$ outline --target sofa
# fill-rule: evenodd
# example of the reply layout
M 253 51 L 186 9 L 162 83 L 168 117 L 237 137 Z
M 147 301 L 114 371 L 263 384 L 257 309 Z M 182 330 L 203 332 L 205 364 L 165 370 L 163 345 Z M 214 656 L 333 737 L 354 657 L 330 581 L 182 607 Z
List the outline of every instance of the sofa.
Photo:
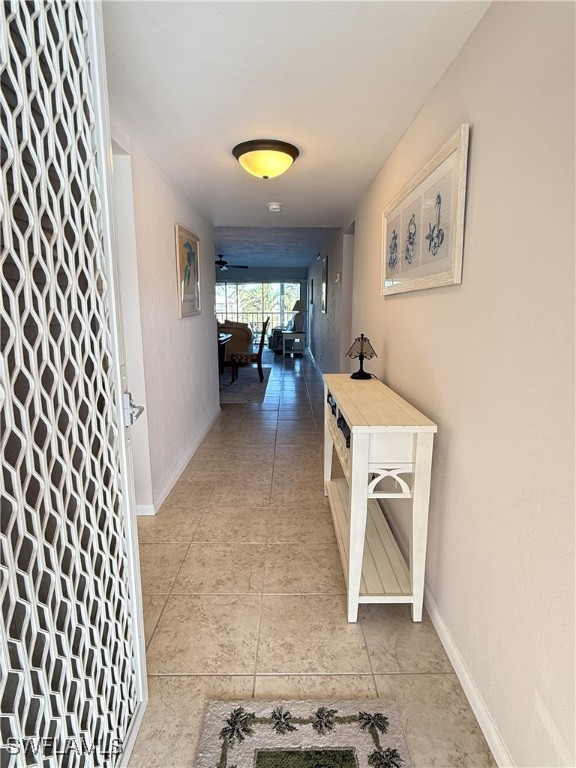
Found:
M 252 347 L 253 335 L 250 326 L 244 323 L 230 321 L 226 319 L 222 323 L 218 322 L 218 333 L 229 333 L 233 336 L 225 346 L 224 358 L 225 362 L 230 360 L 231 355 L 235 353 L 246 354 L 252 351 Z

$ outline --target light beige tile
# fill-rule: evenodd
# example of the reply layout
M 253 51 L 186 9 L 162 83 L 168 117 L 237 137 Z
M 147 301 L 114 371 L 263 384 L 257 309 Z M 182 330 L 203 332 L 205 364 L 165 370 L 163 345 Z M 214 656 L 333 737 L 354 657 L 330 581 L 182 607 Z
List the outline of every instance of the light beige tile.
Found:
M 193 509 L 178 507 L 171 507 L 165 504 L 155 516 L 139 516 L 137 520 L 138 530 L 138 538 L 140 543 L 189 543 L 192 539 L 202 516 L 202 509 Z
M 192 543 L 172 590 L 172 594 L 181 593 L 223 593 L 246 594 L 262 591 L 264 573 L 265 549 L 262 544 L 232 543 Z
M 164 503 L 167 507 L 182 507 L 194 510 L 205 506 L 209 500 L 216 485 L 216 481 L 212 480 L 203 480 L 179 479 L 174 487 L 166 499 Z
M 289 410 L 285 409 L 280 409 L 278 416 L 278 423 L 299 424 L 303 423 L 306 424 L 314 424 L 310 408 L 306 408 L 303 406 L 302 408 Z
M 270 504 L 270 486 L 266 486 L 267 490 L 262 487 L 253 487 L 247 478 L 244 483 L 239 483 L 235 486 L 224 485 L 216 488 L 209 502 L 208 507 L 212 509 L 232 505 L 243 508 L 266 507 Z
M 217 462 L 221 454 L 218 446 L 207 444 L 201 444 L 192 458 L 190 463 L 199 464 L 205 462 Z
M 286 434 L 278 432 L 276 443 L 277 447 L 293 448 L 302 448 L 310 451 L 321 450 L 323 445 L 322 438 L 318 433 L 314 432 L 295 433 L 291 432 Z
M 263 601 L 257 669 L 257 674 L 272 673 L 301 674 L 369 674 L 371 670 L 361 628 L 358 624 L 349 624 L 346 619 L 346 599 L 342 596 L 323 595 L 297 596 L 284 595 L 280 596 L 264 596 Z
M 163 595 L 143 595 L 142 598 L 144 621 L 145 642 L 147 647 L 154 632 L 163 609 L 168 598 L 167 594 Z
M 301 473 L 297 467 L 293 467 L 290 475 L 275 473 L 273 478 L 272 487 L 272 492 L 274 496 L 290 492 L 297 492 L 299 496 L 306 495 L 316 496 L 323 495 L 324 486 L 323 481 L 323 476 L 316 471 L 310 472 L 303 470 Z
M 178 481 L 207 481 L 215 485 L 222 479 L 222 471 L 220 459 L 211 461 L 199 461 L 195 462 L 194 460 L 187 465 Z
M 242 439 L 244 435 L 246 439 L 253 439 L 259 444 L 267 444 L 276 440 L 277 420 L 266 420 L 245 418 L 238 427 L 234 436 Z
M 264 676 L 256 675 L 255 698 L 268 699 L 293 699 L 297 700 L 375 698 L 377 694 L 374 680 L 372 675 L 290 675 Z
M 439 639 L 428 615 L 424 610 L 423 622 L 412 622 L 410 605 L 373 604 L 359 606 L 359 621 L 363 629 L 374 673 L 392 673 L 453 672 L 453 668 Z
M 275 450 L 275 459 L 277 462 L 294 464 L 294 465 L 315 462 L 322 468 L 323 456 L 323 449 L 321 445 L 299 445 L 290 444 L 288 445 L 277 444 Z
M 149 647 L 147 656 L 149 674 L 249 674 L 254 672 L 261 602 L 260 595 L 172 595 L 168 600 Z
M 188 549 L 189 544 L 140 544 L 140 559 L 142 590 L 142 594 L 165 594 L 169 593 Z
M 496 764 L 468 703 L 455 674 L 402 674 L 398 675 L 375 675 L 376 683 L 380 697 L 386 701 L 395 700 L 398 704 L 407 743 L 415 768 L 495 768 Z
M 323 503 L 319 505 L 300 505 L 295 508 L 291 506 L 271 506 L 268 521 L 268 541 L 274 543 L 282 542 L 307 544 L 314 543 L 331 543 L 337 552 L 335 533 L 331 515 Z
M 262 507 L 248 508 L 240 508 L 231 504 L 219 507 L 212 507 L 206 511 L 194 535 L 194 541 L 213 542 L 256 542 L 265 543 L 267 538 L 268 514 L 267 509 Z
M 268 428 L 276 427 L 278 422 L 278 414 L 277 410 L 263 410 L 259 412 L 254 411 L 246 412 L 243 422 L 243 424 L 251 426 L 256 426 L 260 424 Z
M 293 436 L 305 438 L 309 440 L 315 440 L 319 437 L 314 422 L 310 419 L 306 420 L 298 421 L 279 421 L 277 427 L 277 434 L 282 437 L 283 442 L 293 442 L 287 438 Z
M 266 573 L 264 585 L 264 594 L 345 594 L 346 590 L 338 548 L 333 544 L 284 544 L 269 544 L 266 551 Z
M 225 465 L 241 460 L 248 460 L 252 462 L 253 466 L 253 472 L 257 472 L 258 468 L 267 463 L 274 461 L 274 446 L 269 446 L 259 447 L 256 443 L 246 443 L 243 445 L 239 445 L 229 448 L 221 458 Z
M 220 478 L 220 485 L 234 491 L 239 488 L 253 488 L 257 490 L 267 492 L 271 489 L 273 474 L 273 462 L 267 462 L 259 466 L 255 467 L 254 462 L 239 462 L 235 461 L 227 467 L 226 476 Z
M 276 429 L 262 431 L 258 426 L 253 430 L 248 430 L 240 428 L 227 440 L 226 451 L 228 454 L 234 452 L 243 452 L 244 449 L 261 452 L 273 451 L 276 440 Z
M 283 462 L 277 459 L 274 464 L 273 480 L 274 484 L 301 484 L 316 483 L 322 487 L 323 477 L 322 464 L 320 460 L 312 462 Z
M 328 498 L 324 496 L 323 487 L 323 483 L 316 483 L 303 485 L 295 484 L 291 486 L 283 486 L 275 485 L 271 494 L 270 504 L 274 506 L 290 506 L 295 507 L 315 505 L 319 509 L 329 510 Z
M 207 700 L 249 699 L 252 694 L 253 680 L 251 676 L 188 676 L 150 677 L 148 681 L 149 700 L 129 764 L 130 768 L 193 768 L 203 724 Z

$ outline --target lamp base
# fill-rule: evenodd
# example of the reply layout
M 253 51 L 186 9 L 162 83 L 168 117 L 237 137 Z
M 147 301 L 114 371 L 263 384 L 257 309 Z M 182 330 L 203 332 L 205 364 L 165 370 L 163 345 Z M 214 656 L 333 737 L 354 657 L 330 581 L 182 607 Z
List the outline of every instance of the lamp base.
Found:
M 367 380 L 372 378 L 372 375 L 362 369 L 361 369 L 351 374 L 350 378 L 354 379 Z

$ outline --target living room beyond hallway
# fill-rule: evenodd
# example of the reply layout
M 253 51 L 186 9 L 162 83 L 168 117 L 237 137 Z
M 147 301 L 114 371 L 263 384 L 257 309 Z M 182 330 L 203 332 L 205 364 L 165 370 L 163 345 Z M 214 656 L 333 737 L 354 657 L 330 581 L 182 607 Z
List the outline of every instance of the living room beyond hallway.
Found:
M 286 699 L 379 698 L 397 701 L 414 766 L 489 768 L 496 765 L 427 614 L 421 624 L 412 622 L 409 605 L 361 605 L 357 625 L 346 622 L 345 586 L 328 504 L 322 488 L 323 382 L 308 354 L 302 357 L 275 356 L 264 402 L 224 405 L 218 419 L 156 517 L 139 517 L 139 529 L 150 699 L 131 760 L 132 768 L 193 766 L 206 699 L 282 698 Z

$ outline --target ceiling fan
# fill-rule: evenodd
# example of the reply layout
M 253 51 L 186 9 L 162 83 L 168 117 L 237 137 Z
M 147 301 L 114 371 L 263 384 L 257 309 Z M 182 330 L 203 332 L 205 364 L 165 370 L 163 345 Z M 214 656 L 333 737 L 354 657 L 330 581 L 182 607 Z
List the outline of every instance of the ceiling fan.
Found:
M 220 271 L 225 271 L 230 268 L 239 269 L 247 269 L 250 267 L 246 265 L 241 265 L 231 264 L 230 265 L 228 261 L 224 260 L 223 255 L 219 254 L 218 258 L 215 262 L 216 267 L 220 269 Z

